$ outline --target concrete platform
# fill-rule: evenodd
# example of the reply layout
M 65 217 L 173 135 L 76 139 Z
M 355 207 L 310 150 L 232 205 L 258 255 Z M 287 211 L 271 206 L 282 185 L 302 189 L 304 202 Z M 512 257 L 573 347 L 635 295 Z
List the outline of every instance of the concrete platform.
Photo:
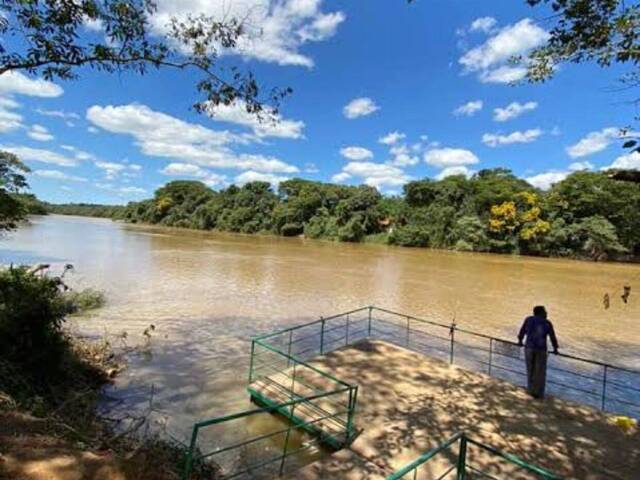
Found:
M 610 416 L 585 406 L 550 397 L 542 401 L 531 399 L 522 388 L 486 375 L 465 370 L 382 341 L 364 341 L 315 359 L 313 365 L 345 381 L 359 385 L 356 425 L 362 431 L 350 447 L 306 466 L 290 477 L 303 480 L 328 479 L 381 479 L 409 463 L 427 450 L 440 444 L 458 431 L 465 431 L 470 437 L 514 455 L 566 478 L 584 480 L 622 479 L 633 480 L 640 478 L 640 433 L 624 434 L 613 422 Z M 512 480 L 537 478 L 530 474 L 524 475 L 505 462 L 471 449 L 468 457 L 471 464 L 493 475 Z M 449 465 L 457 452 L 442 455 L 421 472 L 418 478 L 433 479 Z

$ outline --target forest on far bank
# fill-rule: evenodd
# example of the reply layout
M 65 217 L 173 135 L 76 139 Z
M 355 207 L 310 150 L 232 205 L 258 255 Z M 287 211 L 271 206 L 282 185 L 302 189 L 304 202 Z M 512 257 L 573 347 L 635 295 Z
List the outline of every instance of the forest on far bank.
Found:
M 383 196 L 375 187 L 339 185 L 300 179 L 285 180 L 275 189 L 267 182 L 252 182 L 215 191 L 198 181 L 173 181 L 156 190 L 153 198 L 120 206 L 82 204 L 44 205 L 45 211 L 53 213 L 105 217 L 118 220 L 206 230 L 215 230 L 246 233 L 265 233 L 352 242 L 372 242 L 414 247 L 426 247 L 470 251 L 594 259 L 632 260 L 640 254 L 640 184 L 612 179 L 603 172 L 575 172 L 546 192 L 538 190 L 505 168 L 485 169 L 468 178 L 462 175 L 436 180 L 425 179 L 406 183 L 401 196 Z

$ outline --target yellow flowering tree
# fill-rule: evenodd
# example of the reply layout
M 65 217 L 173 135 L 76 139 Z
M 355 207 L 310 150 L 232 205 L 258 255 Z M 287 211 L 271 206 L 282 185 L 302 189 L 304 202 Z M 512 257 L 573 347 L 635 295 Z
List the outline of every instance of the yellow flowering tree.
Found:
M 516 194 L 513 199 L 490 207 L 489 230 L 495 241 L 497 247 L 508 250 L 519 249 L 523 244 L 534 243 L 542 238 L 552 229 L 549 222 L 541 218 L 542 214 L 539 196 L 533 192 L 524 191 Z

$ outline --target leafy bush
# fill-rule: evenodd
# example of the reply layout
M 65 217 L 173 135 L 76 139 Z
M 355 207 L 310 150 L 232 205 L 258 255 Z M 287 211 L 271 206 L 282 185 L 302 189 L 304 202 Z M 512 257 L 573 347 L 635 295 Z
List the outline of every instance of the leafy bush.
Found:
M 303 227 L 301 224 L 297 223 L 287 223 L 281 227 L 280 232 L 283 236 L 295 236 L 300 235 L 303 231 Z
M 92 288 L 88 288 L 80 291 L 69 291 L 64 294 L 65 301 L 67 302 L 67 310 L 71 313 L 81 313 L 103 307 L 106 302 L 105 296 L 103 292 Z
M 389 244 L 411 247 L 425 247 L 429 245 L 429 233 L 424 227 L 413 225 L 406 225 L 395 228 L 389 235 Z
M 0 356 L 5 360 L 32 368 L 40 368 L 47 369 L 61 354 L 64 342 L 61 333 L 61 327 L 65 317 L 70 311 L 70 306 L 62 292 L 62 281 L 56 278 L 41 277 L 28 272 L 26 267 L 0 270 Z

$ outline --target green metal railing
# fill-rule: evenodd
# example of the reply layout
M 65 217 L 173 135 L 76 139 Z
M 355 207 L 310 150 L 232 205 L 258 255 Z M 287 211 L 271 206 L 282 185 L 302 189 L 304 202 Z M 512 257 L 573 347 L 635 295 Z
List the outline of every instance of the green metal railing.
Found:
M 332 322 L 337 316 L 254 338 L 251 344 L 251 353 L 247 389 L 258 408 L 197 423 L 193 426 L 190 444 L 186 456 L 183 479 L 189 479 L 196 463 L 206 461 L 212 462 L 220 467 L 219 478 L 268 478 L 283 474 L 288 468 L 298 466 L 295 457 L 323 446 L 339 449 L 350 443 L 357 434 L 354 423 L 358 388 L 331 375 L 304 361 L 322 352 L 336 342 L 332 338 L 336 328 Z M 258 417 L 276 413 L 287 419 L 287 426 L 282 428 L 274 421 L 262 422 L 270 426 L 268 432 L 222 446 L 220 439 L 233 429 L 228 426 L 232 422 L 251 422 Z M 309 335 L 319 338 L 318 345 L 308 350 L 307 355 L 296 347 Z M 214 432 L 208 436 L 215 442 L 202 441 L 204 433 L 225 426 L 227 431 Z M 218 447 L 206 452 L 202 452 L 202 443 L 215 443 Z M 236 461 L 243 456 L 244 461 Z
M 461 328 L 455 324 L 445 324 L 376 307 L 370 307 L 372 312 L 371 338 L 384 340 L 420 353 L 435 357 L 470 370 L 479 371 L 522 386 L 526 377 L 522 348 L 515 342 Z M 591 359 L 561 353 L 549 356 L 547 372 L 547 390 L 558 397 L 579 402 L 605 411 L 640 418 L 640 371 Z
M 523 478 L 550 480 L 562 480 L 560 477 L 544 469 L 529 463 L 517 457 L 471 439 L 461 432 L 455 435 L 440 445 L 428 451 L 409 464 L 387 477 L 386 480 L 416 480 L 426 478 L 437 480 L 448 478 L 454 478 L 460 480 L 475 478 L 486 478 L 494 480 L 504 479 Z M 432 465 L 441 456 L 439 466 Z
M 372 306 L 368 306 L 252 338 L 247 391 L 260 408 L 195 424 L 187 456 L 184 479 L 188 479 L 194 463 L 211 459 L 222 465 L 218 459 L 225 455 L 238 455 L 249 446 L 268 445 L 255 454 L 248 455 L 252 460 L 226 468 L 219 478 L 232 478 L 245 474 L 250 478 L 259 478 L 258 472 L 265 473 L 268 466 L 275 467 L 270 471 L 273 476 L 281 474 L 285 468 L 297 465 L 292 458 L 301 452 L 325 445 L 337 449 L 349 444 L 356 435 L 355 417 L 358 387 L 335 377 L 309 363 L 313 358 L 366 339 L 379 339 L 473 370 L 521 385 L 526 375 L 520 347 L 514 342 L 460 328 L 455 324 L 448 325 Z M 548 388 L 557 396 L 574 400 L 608 411 L 640 417 L 640 371 L 565 354 L 550 356 L 547 378 Z M 218 447 L 212 451 L 202 454 L 200 438 L 208 429 L 235 421 L 247 421 L 258 416 L 277 412 L 288 421 L 287 428 L 273 427 L 272 431 L 258 435 L 246 433 L 251 438 L 220 447 L 221 434 L 213 441 Z M 459 437 L 461 444 L 479 446 L 470 439 Z M 497 456 L 509 456 L 496 451 Z M 489 452 L 492 447 L 482 446 Z

